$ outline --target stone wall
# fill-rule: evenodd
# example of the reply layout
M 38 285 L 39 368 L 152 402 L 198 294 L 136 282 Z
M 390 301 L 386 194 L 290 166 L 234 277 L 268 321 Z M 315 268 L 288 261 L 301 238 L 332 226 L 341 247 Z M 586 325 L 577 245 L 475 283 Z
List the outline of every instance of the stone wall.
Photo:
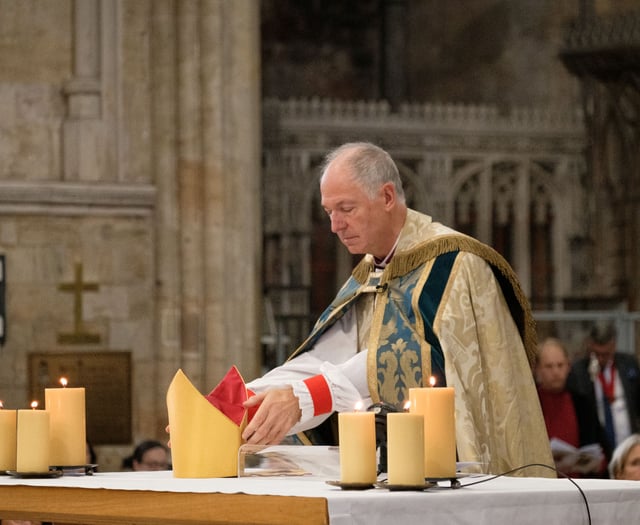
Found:
M 260 148 L 258 4 L 252 0 L 182 2 L 173 0 L 0 0 L 0 253 L 6 256 L 7 339 L 0 351 L 0 397 L 8 408 L 24 408 L 31 398 L 29 355 L 131 351 L 131 443 L 106 444 L 100 436 L 99 462 L 117 468 L 120 457 L 142 438 L 166 439 L 166 389 L 177 369 L 182 367 L 199 390 L 206 394 L 234 363 L 249 380 L 260 371 Z M 83 293 L 80 315 L 74 295 L 60 289 L 61 284 L 73 282 L 79 264 L 85 281 L 96 287 Z M 77 332 L 79 317 L 82 329 L 98 339 L 59 338 L 60 333 Z

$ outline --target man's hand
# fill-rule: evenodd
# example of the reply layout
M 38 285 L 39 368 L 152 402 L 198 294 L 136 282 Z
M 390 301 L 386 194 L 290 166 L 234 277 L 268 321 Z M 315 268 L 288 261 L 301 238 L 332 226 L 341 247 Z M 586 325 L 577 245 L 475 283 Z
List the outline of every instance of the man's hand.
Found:
M 276 389 L 272 389 L 251 397 L 243 403 L 246 408 L 259 406 L 254 416 L 245 429 L 242 435 L 243 440 L 249 444 L 274 445 L 280 443 L 290 429 L 300 420 L 301 412 L 298 399 L 293 393 L 292 386 Z

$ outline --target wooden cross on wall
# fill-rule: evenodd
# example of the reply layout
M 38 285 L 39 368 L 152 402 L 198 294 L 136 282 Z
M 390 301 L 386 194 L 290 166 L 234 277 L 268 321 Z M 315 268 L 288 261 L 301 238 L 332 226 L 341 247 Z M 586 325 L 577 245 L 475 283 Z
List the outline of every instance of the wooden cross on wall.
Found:
M 84 331 L 83 322 L 83 292 L 88 291 L 96 291 L 100 288 L 97 283 L 83 282 L 83 267 L 82 263 L 75 263 L 75 277 L 73 282 L 69 283 L 63 283 L 58 286 L 59 290 L 74 293 L 74 333 L 59 333 L 57 339 L 59 344 L 93 344 L 100 343 L 100 335 Z

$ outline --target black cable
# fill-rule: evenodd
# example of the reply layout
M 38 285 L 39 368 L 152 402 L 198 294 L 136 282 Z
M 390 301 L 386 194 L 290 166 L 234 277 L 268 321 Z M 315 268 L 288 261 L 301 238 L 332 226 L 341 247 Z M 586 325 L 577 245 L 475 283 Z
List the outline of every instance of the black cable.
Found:
M 522 466 L 513 469 L 496 475 L 492 475 L 491 477 L 477 481 L 463 484 L 462 483 L 458 486 L 461 488 L 483 483 L 499 478 L 530 467 L 543 467 L 551 470 L 557 473 L 561 477 L 567 479 L 577 488 L 581 495 L 584 502 L 588 518 L 588 525 L 592 524 L 589 505 L 585 494 L 581 487 L 570 477 L 559 471 L 555 468 L 545 464 L 535 463 Z

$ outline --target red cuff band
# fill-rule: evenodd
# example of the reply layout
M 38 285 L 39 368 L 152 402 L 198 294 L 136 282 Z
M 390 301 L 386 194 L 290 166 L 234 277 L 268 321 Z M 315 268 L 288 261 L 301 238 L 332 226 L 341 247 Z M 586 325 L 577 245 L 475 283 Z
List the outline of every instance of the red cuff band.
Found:
M 314 405 L 314 416 L 315 416 L 331 412 L 332 408 L 332 402 L 331 393 L 327 382 L 323 375 L 317 375 L 305 380 L 304 381 L 311 395 Z

